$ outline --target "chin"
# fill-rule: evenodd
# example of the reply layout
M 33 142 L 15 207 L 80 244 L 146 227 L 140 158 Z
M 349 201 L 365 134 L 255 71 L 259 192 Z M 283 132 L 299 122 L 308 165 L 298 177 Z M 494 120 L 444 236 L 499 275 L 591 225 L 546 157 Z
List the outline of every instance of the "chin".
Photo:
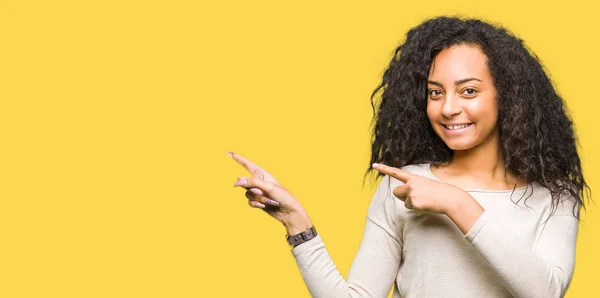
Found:
M 470 142 L 446 142 L 445 140 L 445 143 L 451 150 L 456 151 L 463 151 L 471 149 L 474 147 L 476 147 Z
M 448 146 L 451 150 L 456 151 L 464 151 L 474 148 L 471 146 Z

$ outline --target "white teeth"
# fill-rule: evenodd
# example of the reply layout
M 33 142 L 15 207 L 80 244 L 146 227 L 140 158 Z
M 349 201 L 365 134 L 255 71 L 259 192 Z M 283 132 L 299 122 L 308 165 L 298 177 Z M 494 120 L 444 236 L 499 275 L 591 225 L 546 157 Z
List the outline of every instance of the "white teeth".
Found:
M 459 125 L 445 125 L 447 129 L 453 130 L 465 128 L 471 125 L 469 124 L 463 124 Z

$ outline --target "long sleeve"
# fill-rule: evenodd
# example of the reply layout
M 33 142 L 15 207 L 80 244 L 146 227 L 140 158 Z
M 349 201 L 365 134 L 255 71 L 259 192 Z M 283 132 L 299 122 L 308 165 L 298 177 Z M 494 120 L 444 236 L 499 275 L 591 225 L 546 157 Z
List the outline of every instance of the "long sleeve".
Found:
M 387 297 L 398 272 L 401 260 L 401 238 L 398 234 L 398 230 L 394 220 L 395 204 L 389 185 L 390 179 L 386 175 L 380 183 L 372 199 L 368 210 L 364 233 L 359 249 L 350 269 L 347 282 L 340 274 L 328 253 L 320 235 L 315 238 L 292 249 L 293 254 L 307 286 L 313 297 L 331 298 L 340 297 Z
M 472 228 L 465 236 L 498 274 L 509 292 L 516 297 L 562 297 L 569 285 L 574 268 L 576 240 L 578 231 L 578 219 L 567 212 L 571 210 L 562 206 L 560 210 L 538 229 L 539 236 L 533 249 L 528 248 L 508 231 L 500 222 L 493 218 L 488 211 L 484 212 Z

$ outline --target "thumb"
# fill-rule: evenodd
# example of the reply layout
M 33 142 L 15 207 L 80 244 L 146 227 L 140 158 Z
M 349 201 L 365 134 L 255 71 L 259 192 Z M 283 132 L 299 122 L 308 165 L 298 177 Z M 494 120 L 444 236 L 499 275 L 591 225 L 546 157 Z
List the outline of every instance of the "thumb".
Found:
M 408 195 L 409 190 L 407 185 L 405 184 L 404 184 L 394 188 L 392 192 L 394 195 L 395 196 L 402 201 L 405 201 Z
M 273 183 L 265 181 L 261 179 L 254 177 L 240 177 L 234 186 L 239 186 L 248 189 L 256 189 L 261 191 L 263 195 L 271 197 L 276 197 L 281 188 L 277 185 Z

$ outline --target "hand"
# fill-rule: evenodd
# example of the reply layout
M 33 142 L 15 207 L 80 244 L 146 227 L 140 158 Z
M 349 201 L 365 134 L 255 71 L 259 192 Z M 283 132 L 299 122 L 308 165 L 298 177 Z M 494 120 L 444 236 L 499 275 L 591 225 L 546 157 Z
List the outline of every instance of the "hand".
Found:
M 244 157 L 238 154 L 228 152 L 232 158 L 240 164 L 254 177 L 256 177 L 266 182 L 272 183 L 278 185 L 280 185 L 278 181 L 269 173 Z
M 413 174 L 394 167 L 387 166 L 382 164 L 373 164 L 373 168 L 382 173 L 395 178 L 404 183 L 393 190 L 393 194 L 398 198 L 405 203 L 405 207 L 420 212 L 443 214 L 447 214 L 455 207 L 464 200 L 473 199 L 467 192 L 453 185 Z
M 237 182 L 233 185 L 236 187 L 240 186 L 247 189 L 245 195 L 249 200 L 248 202 L 251 207 L 263 209 L 268 214 L 285 225 L 290 230 L 298 230 L 303 231 L 309 228 L 312 224 L 308 218 L 306 212 L 297 199 L 282 186 L 272 175 L 249 160 L 238 154 L 231 153 L 232 158 L 245 168 L 253 177 L 239 177 Z

